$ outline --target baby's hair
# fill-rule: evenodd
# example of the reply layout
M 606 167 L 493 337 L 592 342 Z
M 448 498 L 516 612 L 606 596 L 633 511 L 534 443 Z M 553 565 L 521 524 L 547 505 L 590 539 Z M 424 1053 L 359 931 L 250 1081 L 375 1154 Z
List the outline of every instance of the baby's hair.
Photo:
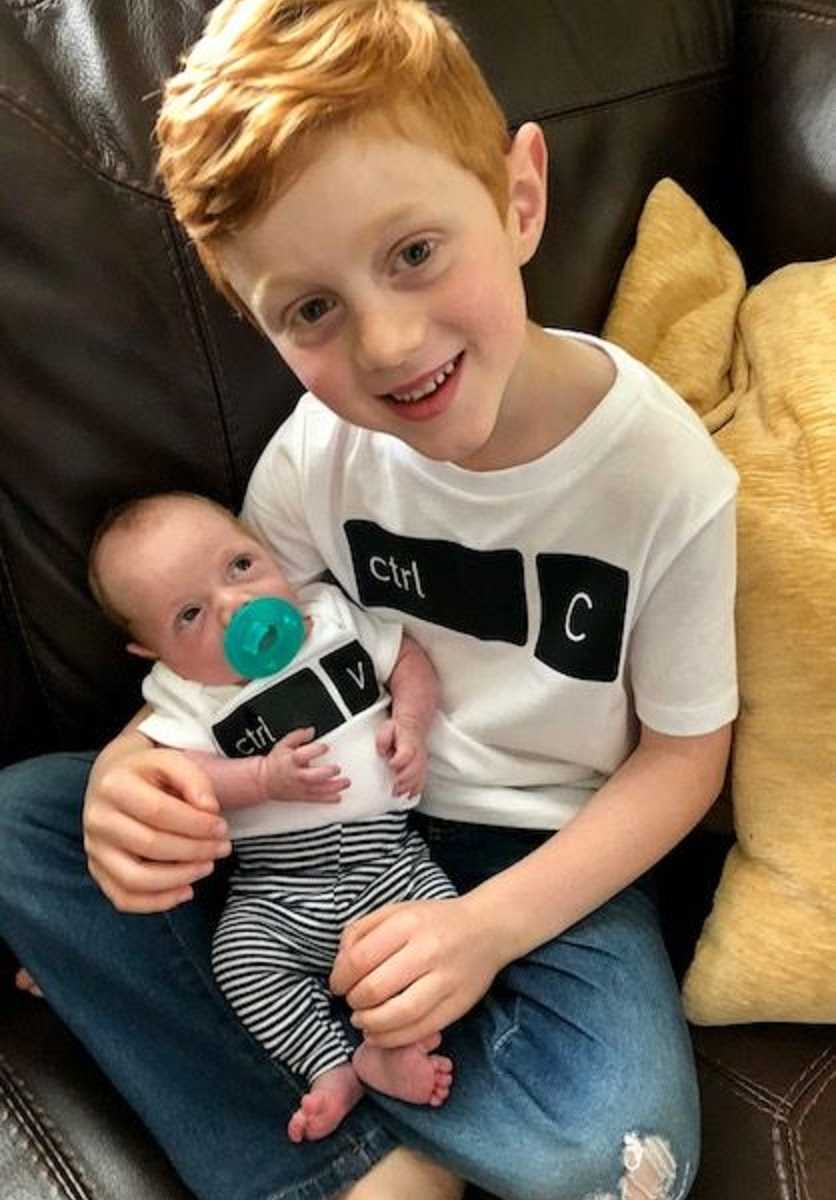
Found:
M 249 315 L 224 275 L 216 250 L 224 237 L 236 232 L 292 185 L 316 150 L 316 135 L 338 128 L 362 129 L 383 118 L 392 131 L 440 150 L 483 182 L 504 221 L 508 205 L 506 154 L 511 143 L 504 115 L 472 56 L 450 21 L 421 0 L 224 0 L 211 12 L 203 36 L 182 59 L 182 70 L 167 83 L 156 131 L 161 153 L 159 169 L 176 214 L 191 237 L 212 280 L 240 312 Z
M 128 634 L 132 632 L 128 618 L 118 610 L 110 596 L 100 570 L 100 550 L 105 539 L 112 534 L 141 528 L 144 523 L 151 520 L 155 513 L 170 503 L 186 500 L 209 506 L 222 513 L 234 523 L 241 523 L 232 511 L 220 503 L 207 496 L 183 490 L 172 490 L 130 498 L 110 508 L 100 522 L 94 533 L 88 554 L 87 575 L 89 590 L 103 612 L 113 624 Z

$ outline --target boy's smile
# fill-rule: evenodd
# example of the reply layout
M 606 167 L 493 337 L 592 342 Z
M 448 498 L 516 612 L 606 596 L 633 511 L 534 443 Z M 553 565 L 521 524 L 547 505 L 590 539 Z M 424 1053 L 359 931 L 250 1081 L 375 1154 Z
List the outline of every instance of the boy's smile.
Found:
M 350 423 L 395 435 L 428 457 L 474 468 L 503 465 L 515 426 L 528 424 L 529 386 L 523 387 L 530 340 L 520 268 L 536 248 L 542 222 L 539 175 L 528 145 L 517 139 L 508 157 L 512 204 L 504 224 L 490 195 L 479 179 L 430 145 L 407 140 L 376 121 L 373 130 L 324 134 L 312 159 L 292 185 L 259 216 L 219 247 L 229 280 L 295 374 L 318 398 Z

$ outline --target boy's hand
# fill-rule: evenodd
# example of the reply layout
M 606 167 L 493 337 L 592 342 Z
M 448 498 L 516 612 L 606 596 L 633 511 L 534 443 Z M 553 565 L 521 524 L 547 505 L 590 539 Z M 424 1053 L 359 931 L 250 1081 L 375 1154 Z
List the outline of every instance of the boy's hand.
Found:
M 339 802 L 341 792 L 351 784 L 341 773 L 337 764 L 312 765 L 329 749 L 325 743 L 312 741 L 316 732 L 312 727 L 292 731 L 277 743 L 267 755 L 258 760 L 261 774 L 260 784 L 266 800 L 334 804 Z
M 490 930 L 475 921 L 465 896 L 442 900 L 415 901 L 387 906 L 357 921 L 345 930 L 329 983 L 334 994 L 343 994 L 354 1011 L 352 1022 L 372 1044 L 387 1048 L 406 1045 L 441 1030 L 466 1013 L 482 998 L 505 962 L 498 959 Z
M 215 860 L 232 852 L 226 823 L 219 815 L 218 804 L 205 772 L 179 751 L 145 747 L 120 756 L 94 770 L 86 794 L 83 813 L 84 841 L 90 873 L 112 902 L 120 911 L 146 913 L 165 911 L 193 897 L 192 884 L 211 873 Z
M 387 759 L 394 776 L 393 796 L 417 796 L 423 789 L 427 767 L 427 753 L 424 735 L 407 723 L 390 717 L 379 729 L 376 736 L 377 752 Z

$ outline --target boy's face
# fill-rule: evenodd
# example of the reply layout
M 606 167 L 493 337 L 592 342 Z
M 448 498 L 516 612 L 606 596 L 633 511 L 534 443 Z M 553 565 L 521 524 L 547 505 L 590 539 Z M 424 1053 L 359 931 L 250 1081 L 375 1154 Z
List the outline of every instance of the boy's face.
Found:
M 295 595 L 267 550 L 238 523 L 214 507 L 185 499 L 168 505 L 129 531 L 115 531 L 103 541 L 99 555 L 99 570 L 112 603 L 129 621 L 136 640 L 128 649 L 147 658 L 158 658 L 184 678 L 208 684 L 240 683 L 240 678 L 223 658 L 223 635 L 234 612 L 245 602 L 259 596 L 278 596 L 295 603 Z
M 533 253 L 539 239 L 545 205 L 545 154 L 538 128 L 527 125 L 518 136 L 508 157 L 511 205 L 504 223 L 483 183 L 438 150 L 384 130 L 325 135 L 315 157 L 292 186 L 262 214 L 220 246 L 220 256 L 229 280 L 300 381 L 340 416 L 353 424 L 395 435 L 427 457 L 470 467 L 508 465 L 513 459 L 513 430 L 528 419 L 525 379 L 529 337 L 520 267 Z

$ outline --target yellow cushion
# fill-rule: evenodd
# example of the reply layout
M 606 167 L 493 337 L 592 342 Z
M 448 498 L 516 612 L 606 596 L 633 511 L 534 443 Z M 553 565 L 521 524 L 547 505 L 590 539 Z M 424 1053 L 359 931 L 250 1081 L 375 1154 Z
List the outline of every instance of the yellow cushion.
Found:
M 652 191 L 640 223 L 635 251 L 626 264 L 605 333 L 658 371 L 697 411 L 740 473 L 737 626 L 741 703 L 732 756 L 732 790 L 736 837 L 683 987 L 686 1012 L 693 1023 L 714 1024 L 761 1021 L 836 1022 L 836 260 L 789 265 L 747 292 L 737 256 L 696 205 L 669 179 Z

